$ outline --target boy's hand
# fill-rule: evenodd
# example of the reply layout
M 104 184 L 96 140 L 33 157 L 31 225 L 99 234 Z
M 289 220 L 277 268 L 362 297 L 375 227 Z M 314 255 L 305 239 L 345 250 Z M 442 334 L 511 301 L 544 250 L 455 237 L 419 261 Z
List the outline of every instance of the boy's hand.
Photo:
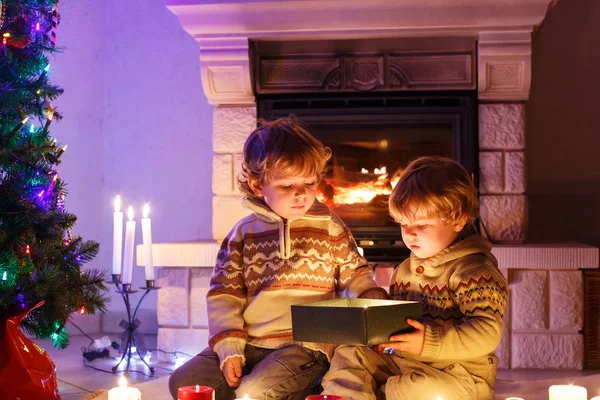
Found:
M 227 359 L 223 365 L 222 372 L 227 382 L 230 387 L 235 388 L 239 386 L 241 382 L 242 374 L 242 357 L 236 356 Z
M 416 330 L 412 332 L 390 336 L 391 343 L 378 345 L 378 351 L 382 353 L 385 348 L 391 348 L 410 354 L 417 355 L 421 354 L 424 345 L 425 331 L 425 326 L 417 320 L 407 319 L 406 322 Z

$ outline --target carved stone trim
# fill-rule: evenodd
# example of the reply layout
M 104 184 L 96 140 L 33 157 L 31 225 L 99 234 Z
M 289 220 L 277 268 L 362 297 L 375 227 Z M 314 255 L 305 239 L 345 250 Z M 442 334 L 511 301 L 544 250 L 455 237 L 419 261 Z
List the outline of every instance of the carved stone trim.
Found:
M 531 32 L 515 32 L 505 33 L 481 33 L 478 44 L 479 50 L 478 70 L 479 74 L 478 90 L 480 100 L 528 100 L 531 81 Z
M 387 52 L 369 56 L 355 55 L 317 54 L 309 56 L 297 56 L 285 54 L 265 57 L 256 54 L 255 89 L 258 94 L 322 92 L 332 92 L 422 90 L 474 90 L 476 86 L 474 77 L 475 65 L 474 48 L 472 52 L 453 53 L 449 52 L 436 52 L 398 54 Z
M 383 87 L 384 83 L 384 69 L 383 56 L 378 56 L 374 57 L 344 57 L 345 76 L 346 80 L 345 84 L 346 88 L 350 88 L 362 91 L 368 91 Z
M 209 103 L 213 105 L 255 105 L 255 100 L 251 82 L 250 63 L 248 53 L 248 40 L 244 38 L 231 38 L 229 39 L 213 39 L 199 40 L 201 48 L 200 62 L 202 83 L 203 89 Z
M 463 54 L 422 55 L 418 56 L 390 56 L 390 68 L 394 75 L 402 77 L 407 88 L 414 89 L 412 88 L 422 89 L 427 88 L 437 90 L 468 89 L 475 89 L 474 74 L 474 59 L 473 54 L 469 53 Z

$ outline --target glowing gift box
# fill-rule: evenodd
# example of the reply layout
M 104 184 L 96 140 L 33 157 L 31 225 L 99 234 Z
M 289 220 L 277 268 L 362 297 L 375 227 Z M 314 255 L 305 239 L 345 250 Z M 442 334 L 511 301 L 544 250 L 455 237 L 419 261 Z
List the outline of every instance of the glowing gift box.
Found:
M 422 311 L 420 302 L 367 299 L 337 299 L 291 306 L 293 333 L 294 340 L 299 341 L 338 344 L 361 345 L 373 345 L 390 342 L 389 337 L 395 334 L 410 332 L 414 329 L 405 322 L 407 318 L 422 320 Z

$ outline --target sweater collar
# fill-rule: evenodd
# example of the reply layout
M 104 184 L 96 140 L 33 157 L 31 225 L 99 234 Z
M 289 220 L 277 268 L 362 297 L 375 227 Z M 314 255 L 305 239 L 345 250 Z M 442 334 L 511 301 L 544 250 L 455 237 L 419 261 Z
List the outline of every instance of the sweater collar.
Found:
M 448 262 L 473 254 L 481 254 L 491 260 L 494 265 L 497 265 L 497 261 L 495 257 L 491 252 L 492 244 L 488 241 L 477 235 L 473 235 L 451 245 L 437 254 L 426 259 L 422 259 L 415 256 L 414 253 L 411 253 L 410 260 L 411 269 L 421 266 L 425 268 L 436 268 Z
M 266 203 L 263 198 L 251 197 L 245 197 L 242 202 L 242 206 L 247 209 L 248 209 L 256 214 L 258 218 L 267 222 L 278 222 L 283 220 L 283 218 L 273 211 Z M 326 221 L 331 219 L 330 210 L 326 205 L 316 200 L 315 200 L 313 204 L 301 219 L 306 220 L 317 220 Z

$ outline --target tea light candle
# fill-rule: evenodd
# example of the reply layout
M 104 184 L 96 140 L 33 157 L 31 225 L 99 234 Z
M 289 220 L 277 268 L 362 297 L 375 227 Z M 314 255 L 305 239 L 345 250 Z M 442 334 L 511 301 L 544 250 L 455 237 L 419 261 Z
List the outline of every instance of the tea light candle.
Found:
M 183 386 L 178 389 L 178 400 L 215 400 L 215 392 L 212 387 L 196 385 L 197 386 Z
M 138 389 L 131 387 L 127 387 L 127 382 L 126 378 L 122 377 L 119 380 L 119 386 L 111 389 L 108 394 L 108 400 L 141 400 L 141 393 Z
M 584 387 L 571 385 L 552 385 L 549 389 L 549 400 L 587 400 L 587 391 Z
M 248 394 L 245 394 L 243 398 L 234 399 L 237 400 L 255 400 L 250 398 L 249 398 Z
M 307 396 L 305 400 L 344 400 L 343 397 L 334 395 L 309 395 L 311 396 Z

